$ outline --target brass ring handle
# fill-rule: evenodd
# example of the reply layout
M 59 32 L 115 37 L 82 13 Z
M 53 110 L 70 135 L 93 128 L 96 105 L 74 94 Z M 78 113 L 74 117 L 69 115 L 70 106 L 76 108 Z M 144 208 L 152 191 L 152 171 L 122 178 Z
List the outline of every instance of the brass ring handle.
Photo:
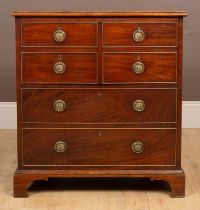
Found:
M 59 153 L 64 153 L 66 150 L 66 143 L 63 141 L 57 141 L 54 146 L 55 151 Z
M 55 73 L 58 74 L 63 74 L 66 70 L 66 65 L 62 62 L 57 62 L 55 63 L 53 68 Z
M 133 32 L 133 40 L 136 42 L 140 42 L 144 40 L 145 36 L 145 34 L 143 30 L 139 28 Z
M 132 150 L 133 152 L 138 154 L 143 152 L 144 148 L 144 146 L 142 142 L 138 141 L 134 142 L 132 144 Z
M 57 42 L 63 42 L 66 38 L 66 33 L 61 29 L 59 29 L 55 31 L 53 35 L 54 40 Z
M 145 68 L 145 66 L 142 62 L 138 61 L 139 62 L 135 62 L 132 66 L 132 71 L 133 69 L 134 73 L 138 74 L 142 74 L 144 72 Z
M 138 112 L 140 112 L 144 110 L 145 108 L 145 102 L 143 100 L 139 100 L 139 99 L 135 101 L 134 101 L 133 105 L 133 109 Z
M 63 112 L 66 108 L 66 105 L 65 101 L 61 100 L 56 100 L 53 105 L 55 111 L 59 112 Z

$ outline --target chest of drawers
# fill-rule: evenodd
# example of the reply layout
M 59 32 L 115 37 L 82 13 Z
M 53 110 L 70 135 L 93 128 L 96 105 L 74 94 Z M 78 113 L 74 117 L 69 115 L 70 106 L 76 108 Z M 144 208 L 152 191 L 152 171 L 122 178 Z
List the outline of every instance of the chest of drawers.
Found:
M 185 176 L 181 166 L 181 112 L 182 90 L 182 34 L 184 12 L 45 12 L 14 12 L 16 23 L 17 98 L 18 130 L 18 167 L 14 176 L 14 197 L 26 197 L 28 185 L 35 180 L 47 180 L 52 177 L 148 177 L 152 180 L 163 180 L 169 183 L 172 197 L 179 197 L 184 196 Z

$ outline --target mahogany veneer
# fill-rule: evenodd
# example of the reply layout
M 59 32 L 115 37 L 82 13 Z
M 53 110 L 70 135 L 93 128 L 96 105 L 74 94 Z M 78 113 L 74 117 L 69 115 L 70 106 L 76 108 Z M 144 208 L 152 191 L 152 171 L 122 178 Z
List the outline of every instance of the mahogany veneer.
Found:
M 119 83 L 127 84 L 136 83 L 159 83 L 164 82 L 168 83 L 173 82 L 175 83 L 177 79 L 176 77 L 177 75 L 177 56 L 176 52 L 172 53 L 140 53 L 140 60 L 144 63 L 145 67 L 145 71 L 140 75 L 135 74 L 131 71 L 133 63 L 137 62 L 138 53 L 122 53 L 103 53 L 103 72 L 104 70 L 103 78 L 103 82 L 106 83 L 118 84 Z M 159 62 L 162 60 L 162 63 Z
M 73 47 L 84 46 L 97 46 L 97 28 L 97 22 L 91 23 L 88 21 L 89 23 L 74 22 L 68 23 L 66 19 L 64 22 L 56 23 L 42 23 L 42 21 L 38 23 L 24 23 L 22 27 L 22 45 L 25 46 L 59 46 L 55 41 L 52 36 L 52 35 L 57 28 L 61 27 L 66 32 L 67 36 L 67 37 L 61 44 L 60 42 L 60 46 L 67 46 Z
M 73 83 L 77 84 L 78 83 L 89 84 L 93 83 L 93 84 L 97 83 L 97 68 L 98 68 L 97 64 L 98 60 L 97 53 L 58 53 L 43 53 L 22 53 L 22 83 L 68 83 L 73 84 Z M 56 74 L 52 69 L 54 63 L 60 61 L 64 62 L 66 66 L 66 70 L 65 74 L 61 75 Z
M 153 123 L 157 122 L 162 123 L 171 122 L 176 123 L 176 89 L 149 89 L 113 88 L 109 88 L 103 89 L 99 88 L 85 89 L 72 88 L 68 89 L 47 89 L 49 88 L 41 89 L 22 89 L 22 122 L 26 123 L 31 122 L 35 123 L 40 122 L 71 123 L 69 124 L 78 123 L 120 123 L 127 124 L 132 122 L 137 123 L 142 122 L 149 123 Z M 58 100 L 59 98 L 66 102 L 66 109 L 62 112 L 56 112 L 53 108 L 54 101 Z M 142 99 L 145 103 L 145 110 L 141 112 L 133 111 L 133 103 L 138 99 Z M 155 112 L 151 111 L 155 109 Z
M 176 129 L 99 129 L 54 129 L 56 130 L 48 129 L 23 129 L 23 164 L 26 166 L 59 166 L 57 167 L 64 166 L 84 168 L 84 166 L 88 166 L 92 167 L 97 166 L 105 167 L 110 166 L 114 166 L 118 168 L 122 168 L 127 167 L 127 169 L 133 169 L 140 165 L 153 166 L 164 165 L 175 166 L 176 156 L 175 152 L 176 136 Z M 63 154 L 55 153 L 54 148 L 54 144 L 57 139 L 63 139 L 66 143 L 69 151 Z M 133 153 L 130 149 L 132 142 L 137 140 L 141 138 L 145 146 L 144 152 L 140 154 Z M 37 156 L 35 156 L 35 151 L 37 151 Z
M 166 22 L 162 23 L 162 21 L 151 21 L 154 23 L 145 23 L 141 21 L 135 22 L 134 20 L 130 21 L 130 19 L 127 24 L 124 19 L 124 21 L 118 22 L 113 21 L 112 23 L 111 21 L 103 23 L 103 45 L 106 46 L 176 46 L 177 44 L 177 24 L 176 22 L 170 23 Z M 145 38 L 142 43 L 133 42 L 132 36 L 133 30 L 137 29 L 138 26 L 144 30 L 145 32 Z
M 17 93 L 18 137 L 18 167 L 14 176 L 14 197 L 26 197 L 29 184 L 36 180 L 47 180 L 52 177 L 148 177 L 152 180 L 164 180 L 170 184 L 172 197 L 183 197 L 185 190 L 185 176 L 181 166 L 181 112 L 182 90 L 182 52 L 183 18 L 187 14 L 183 12 L 54 12 L 43 12 L 20 11 L 12 13 L 16 19 Z

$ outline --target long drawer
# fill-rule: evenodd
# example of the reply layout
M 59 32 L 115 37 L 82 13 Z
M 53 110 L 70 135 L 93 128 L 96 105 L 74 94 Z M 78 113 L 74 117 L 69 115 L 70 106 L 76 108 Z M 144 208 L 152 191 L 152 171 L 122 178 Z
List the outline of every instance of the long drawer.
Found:
M 22 56 L 22 79 L 21 77 L 22 82 L 39 83 L 67 83 L 71 84 L 88 83 L 97 83 L 97 53 L 23 53 Z
M 177 68 L 176 64 L 177 58 L 177 53 L 155 53 L 149 52 L 151 53 L 103 53 L 103 71 L 104 83 L 121 83 L 125 84 L 132 83 L 148 83 L 152 82 L 155 83 L 172 82 L 176 82 Z
M 63 123 L 138 123 L 143 122 L 150 123 L 157 122 L 155 123 L 164 122 L 176 122 L 176 89 L 144 89 L 134 88 L 136 89 L 128 88 L 97 88 L 79 89 L 81 88 L 65 89 L 59 88 L 55 89 L 51 88 L 47 89 L 43 88 L 37 89 L 22 89 L 22 122 L 40 122 Z
M 39 165 L 46 166 L 46 165 L 53 166 L 57 165 L 60 166 L 104 166 L 135 165 L 137 166 L 142 165 L 152 165 L 156 166 L 165 165 L 175 165 L 175 161 L 176 129 L 99 129 L 24 129 L 23 132 L 23 165 L 26 166 L 30 165 L 35 166 Z

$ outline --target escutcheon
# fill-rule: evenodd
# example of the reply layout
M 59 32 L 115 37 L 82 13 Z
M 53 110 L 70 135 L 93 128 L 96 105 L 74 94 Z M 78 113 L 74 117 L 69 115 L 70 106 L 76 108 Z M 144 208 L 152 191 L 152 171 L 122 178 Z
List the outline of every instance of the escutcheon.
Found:
M 61 100 L 56 100 L 53 105 L 55 111 L 59 112 L 63 112 L 66 108 L 66 105 L 65 101 Z
M 58 74 L 63 74 L 66 70 L 66 65 L 62 62 L 57 62 L 54 64 L 54 68 L 53 68 L 55 73 Z
M 135 141 L 137 142 L 133 142 L 132 145 L 132 150 L 133 152 L 139 154 L 137 153 L 142 153 L 144 149 L 144 146 L 142 142 L 140 141 Z
M 137 99 L 139 100 L 134 101 L 133 105 L 133 109 L 138 112 L 140 112 L 144 110 L 145 108 L 145 102 L 143 100 Z
M 138 61 L 139 62 L 135 62 L 132 67 L 132 69 L 134 72 L 134 73 L 138 74 L 142 74 L 144 72 L 145 68 L 145 66 L 142 62 Z
M 140 42 L 144 40 L 145 36 L 145 34 L 143 30 L 139 28 L 133 32 L 133 40 L 136 42 Z
M 56 152 L 61 153 L 62 153 L 66 151 L 66 143 L 63 141 L 59 141 L 55 143 L 54 148 Z
M 55 31 L 53 35 L 55 41 L 58 42 L 63 42 L 66 38 L 66 33 L 61 29 L 59 29 Z

